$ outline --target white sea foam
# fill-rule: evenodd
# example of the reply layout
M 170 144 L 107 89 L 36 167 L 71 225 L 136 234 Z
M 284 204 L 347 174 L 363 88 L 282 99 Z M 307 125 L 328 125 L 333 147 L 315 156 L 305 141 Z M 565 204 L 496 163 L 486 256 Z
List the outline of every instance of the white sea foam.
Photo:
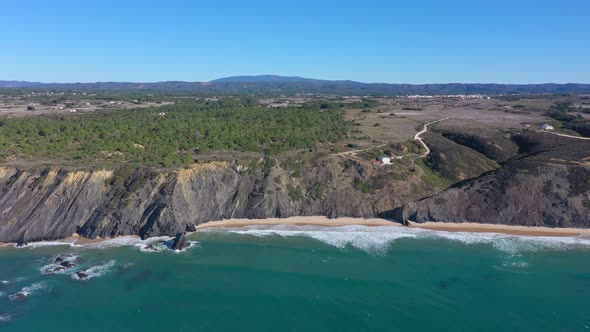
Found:
M 131 246 L 143 243 L 151 239 L 146 240 L 142 240 L 141 238 L 134 236 L 123 236 L 98 242 L 84 244 L 79 246 L 83 248 L 92 249 L 105 249 L 109 248 L 127 246 Z
M 243 228 L 214 230 L 206 230 L 210 232 L 218 231 L 249 235 L 260 237 L 273 236 L 289 237 L 294 236 L 302 236 L 309 237 L 339 248 L 350 246 L 369 252 L 384 252 L 389 248 L 390 244 L 399 239 L 405 238 L 426 239 L 443 239 L 459 242 L 470 245 L 490 245 L 499 250 L 509 253 L 515 253 L 525 251 L 548 250 L 563 250 L 577 248 L 590 248 L 590 240 L 576 237 L 547 237 L 519 236 L 491 233 L 449 232 L 391 226 L 370 227 L 357 225 L 332 227 L 312 226 L 279 225 L 275 226 L 251 226 Z
M 144 252 L 158 252 L 170 249 L 163 243 L 174 238 L 167 236 L 154 237 L 143 240 L 141 238 L 134 236 L 121 236 L 114 238 L 96 242 L 81 244 L 75 244 L 76 240 L 60 241 L 47 241 L 33 242 L 18 248 L 27 248 L 32 249 L 50 246 L 68 246 L 73 248 L 94 249 L 104 249 L 127 246 L 135 246 Z M 193 247 L 199 242 L 197 241 L 189 241 L 189 245 L 188 247 L 176 252 L 184 252 Z M 55 264 L 51 264 L 43 267 L 41 272 L 48 271 L 53 267 L 58 266 Z M 65 271 L 58 271 L 57 273 L 62 273 Z
M 156 238 L 152 238 L 136 243 L 135 246 L 139 248 L 141 252 L 152 253 L 156 253 L 164 251 L 172 251 L 176 253 L 180 253 L 185 252 L 190 249 L 194 247 L 198 244 L 198 241 L 188 241 L 189 245 L 181 250 L 171 250 L 172 243 L 173 237 L 158 237 Z
M 157 237 L 149 238 L 145 240 L 133 244 L 141 250 L 139 251 L 152 253 L 156 252 L 160 252 L 167 249 L 166 242 L 174 238 L 165 236 L 163 237 Z
M 69 267 L 69 268 L 64 266 L 60 263 L 55 262 L 55 259 L 52 258 L 53 262 L 44 266 L 39 269 L 42 274 L 62 274 L 67 272 L 73 269 L 75 267 Z M 58 256 L 62 258 L 63 262 L 68 262 L 74 264 L 78 257 L 77 255 L 71 254 L 66 254 Z
M 56 246 L 76 246 L 73 242 L 65 241 L 41 241 L 37 242 L 33 242 L 25 244 L 17 248 L 24 248 L 33 249 L 41 247 Z M 18 245 L 14 244 L 16 248 L 17 246 Z
M 8 314 L 2 313 L 4 314 L 0 314 L 0 323 L 10 322 L 8 321 L 12 320 L 13 315 L 12 314 Z
M 71 277 L 75 280 L 87 280 L 93 278 L 102 276 L 109 271 L 109 269 L 113 267 L 116 263 L 115 259 L 109 261 L 99 265 L 93 266 L 87 269 L 78 271 L 78 272 L 72 274 Z M 88 276 L 84 278 L 81 278 L 77 273 L 82 272 Z
M 161 251 L 166 249 L 165 245 L 155 244 L 137 244 L 136 247 L 138 247 L 140 251 L 148 253 L 156 253 L 161 252 Z
M 17 283 L 18 283 L 25 280 L 27 278 L 22 277 L 18 277 L 13 280 L 3 280 L 0 282 L 4 285 L 12 284 Z
M 19 298 L 27 297 L 31 295 L 37 291 L 42 289 L 46 289 L 48 287 L 46 283 L 44 282 L 38 282 L 30 285 L 26 287 L 23 287 L 20 291 L 13 294 L 9 295 L 9 299 L 12 300 L 21 299 Z
M 139 246 L 146 244 L 164 241 L 171 239 L 171 237 L 166 236 L 149 238 L 144 240 L 136 236 L 122 236 L 114 238 L 95 242 L 81 244 L 77 244 L 75 239 L 52 241 L 46 241 L 32 242 L 22 246 L 18 247 L 13 243 L 14 247 L 32 249 L 51 246 L 66 246 L 74 248 L 95 249 L 106 249 L 115 247 L 130 246 L 138 245 Z
M 62 274 L 71 269 L 69 269 L 60 265 L 60 264 L 53 263 L 44 266 L 40 268 L 40 272 L 43 274 Z

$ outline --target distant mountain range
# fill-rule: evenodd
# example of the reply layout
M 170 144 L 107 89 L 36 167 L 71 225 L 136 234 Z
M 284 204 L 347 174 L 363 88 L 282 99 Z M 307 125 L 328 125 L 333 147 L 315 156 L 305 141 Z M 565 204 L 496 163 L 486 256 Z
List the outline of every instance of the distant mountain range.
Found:
M 194 82 L 172 81 L 149 83 L 118 82 L 74 83 L 48 83 L 17 81 L 0 81 L 0 88 L 27 89 L 84 90 L 120 91 L 139 92 L 143 91 L 154 92 L 183 93 L 212 94 L 252 94 L 275 95 L 310 94 L 357 95 L 413 95 L 470 94 L 590 94 L 590 84 L 552 84 L 474 84 L 470 83 L 428 84 L 421 84 L 417 85 L 407 84 L 366 83 L 351 81 L 337 81 L 273 75 L 262 75 L 258 76 L 236 76 L 218 79 L 210 82 Z
M 211 83 L 307 83 L 330 82 L 324 80 L 305 78 L 294 76 L 267 75 L 258 75 L 256 76 L 233 76 L 219 79 L 211 81 Z

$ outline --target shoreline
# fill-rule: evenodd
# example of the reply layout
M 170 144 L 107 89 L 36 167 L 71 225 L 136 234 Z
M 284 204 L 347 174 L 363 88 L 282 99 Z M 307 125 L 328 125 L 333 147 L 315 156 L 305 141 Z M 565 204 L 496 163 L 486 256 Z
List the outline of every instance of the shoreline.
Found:
M 527 236 L 572 237 L 586 237 L 590 238 L 590 229 L 574 228 L 562 228 L 536 227 L 509 225 L 473 223 L 453 223 L 431 222 L 420 223 L 410 222 L 410 226 L 404 226 L 398 223 L 384 219 L 378 218 L 358 218 L 346 217 L 331 219 L 321 216 L 297 216 L 299 217 L 258 219 L 229 219 L 204 223 L 196 226 L 197 230 L 205 229 L 226 228 L 238 228 L 250 226 L 271 226 L 284 225 L 307 226 L 318 226 L 331 227 L 356 225 L 373 227 L 382 226 L 420 229 L 436 231 L 457 232 L 486 233 L 494 233 L 510 235 Z
M 420 223 L 412 222 L 407 226 L 382 218 L 362 218 L 344 217 L 332 219 L 322 216 L 297 216 L 286 218 L 246 219 L 228 219 L 203 223 L 196 226 L 196 232 L 187 232 L 187 235 L 209 229 L 240 228 L 251 226 L 277 226 L 282 225 L 305 226 L 337 227 L 346 226 L 392 227 L 429 230 L 433 231 L 479 233 L 492 233 L 519 236 L 540 237 L 579 237 L 590 240 L 590 229 L 574 228 L 558 228 L 526 226 L 472 223 L 453 223 L 431 222 Z M 107 241 L 127 239 L 134 240 L 141 239 L 136 235 L 125 235 L 112 238 L 97 238 L 91 239 L 82 237 L 78 233 L 63 239 L 32 242 L 30 244 L 46 242 L 68 245 L 84 245 L 101 243 Z M 8 242 L 0 242 L 0 248 L 10 246 L 16 246 L 16 243 Z
M 140 239 L 140 237 L 136 235 L 124 235 L 111 238 L 103 238 L 99 237 L 92 239 L 83 237 L 76 233 L 64 239 L 51 240 L 31 242 L 26 245 L 45 242 L 50 243 L 55 243 L 67 245 L 77 245 L 79 246 L 91 244 L 101 243 L 112 240 L 133 239 L 133 240 Z M 16 247 L 16 242 L 0 242 L 0 248 L 10 246 Z

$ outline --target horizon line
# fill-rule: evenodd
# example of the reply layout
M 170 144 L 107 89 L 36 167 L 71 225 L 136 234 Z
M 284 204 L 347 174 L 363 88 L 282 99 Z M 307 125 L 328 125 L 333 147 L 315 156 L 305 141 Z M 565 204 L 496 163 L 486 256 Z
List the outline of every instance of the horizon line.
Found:
M 506 82 L 502 83 L 494 82 L 444 82 L 412 83 L 386 82 L 365 82 L 346 79 L 334 79 L 310 78 L 299 76 L 276 75 L 272 74 L 266 75 L 235 75 L 222 77 L 207 81 L 205 80 L 201 81 L 179 80 L 173 79 L 169 80 L 137 81 L 129 80 L 107 80 L 85 81 L 43 81 L 15 79 L 0 79 L 0 82 L 15 82 L 22 83 L 45 84 L 87 84 L 110 83 L 150 84 L 175 82 L 184 83 L 215 83 L 214 81 L 228 78 L 241 77 L 262 77 L 297 78 L 307 80 L 311 80 L 331 82 L 345 82 L 365 84 L 409 85 L 447 85 L 458 84 L 465 85 L 469 84 L 476 85 L 545 85 L 549 84 L 562 85 L 590 85 L 590 83 L 578 82 L 547 82 L 538 83 Z M 224 82 L 227 83 L 306 83 L 304 82 Z

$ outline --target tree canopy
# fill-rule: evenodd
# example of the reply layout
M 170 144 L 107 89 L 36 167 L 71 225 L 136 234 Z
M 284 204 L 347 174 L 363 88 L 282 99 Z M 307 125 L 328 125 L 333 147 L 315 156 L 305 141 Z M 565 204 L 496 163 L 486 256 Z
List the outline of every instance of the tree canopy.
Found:
M 89 113 L 0 120 L 0 158 L 42 159 L 87 162 L 95 160 L 117 160 L 170 167 L 191 163 L 198 154 L 211 150 L 223 150 L 260 152 L 271 155 L 292 149 L 312 147 L 319 142 L 334 142 L 344 138 L 348 129 L 348 122 L 344 120 L 341 110 L 321 109 L 314 105 L 309 107 L 276 109 L 251 106 L 240 99 L 228 99 L 217 102 L 195 101 L 191 100 L 161 107 Z

